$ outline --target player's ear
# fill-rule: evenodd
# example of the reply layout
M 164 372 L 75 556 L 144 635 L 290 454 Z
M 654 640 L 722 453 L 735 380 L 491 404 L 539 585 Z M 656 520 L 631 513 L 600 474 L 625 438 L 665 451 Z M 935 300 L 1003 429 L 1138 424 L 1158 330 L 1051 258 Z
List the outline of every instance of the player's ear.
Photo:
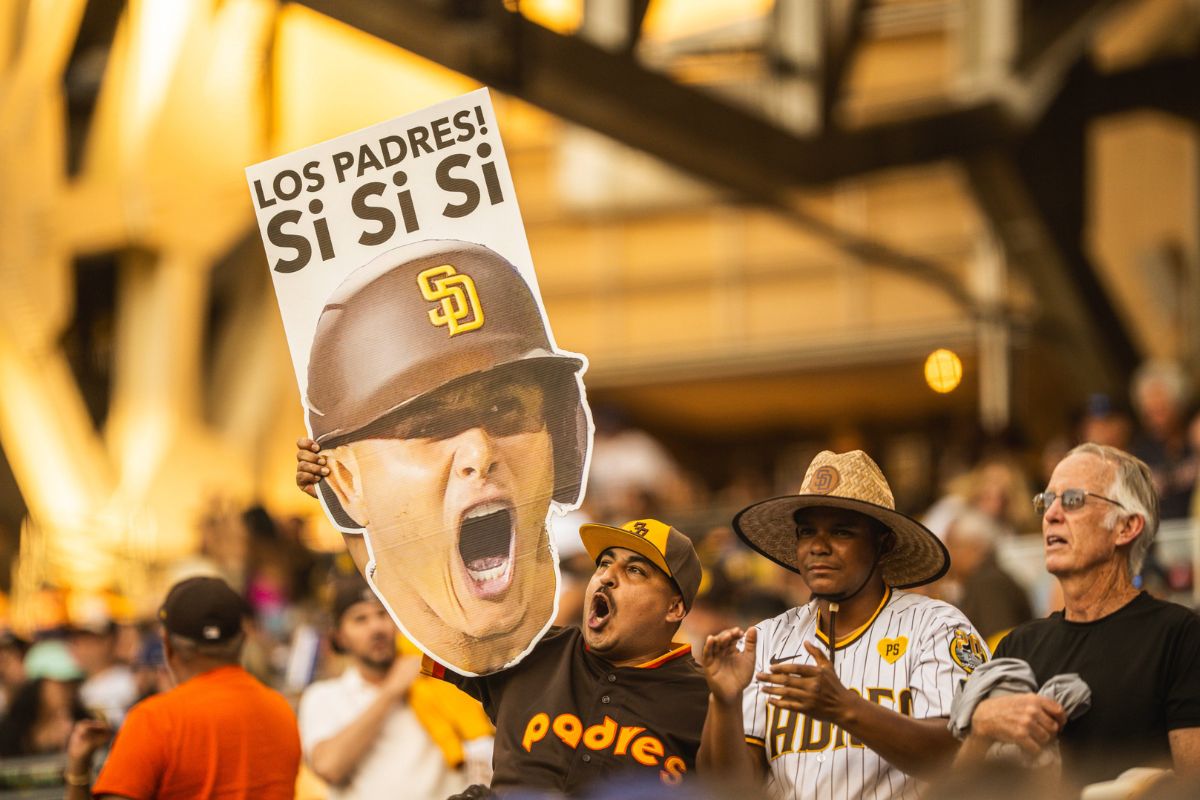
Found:
M 687 610 L 681 595 L 675 594 L 672 598 L 671 603 L 668 607 L 665 621 L 672 623 L 680 623 L 687 614 Z
M 326 465 L 331 473 L 324 479 L 334 493 L 343 510 L 358 524 L 366 528 L 370 523 L 366 511 L 362 490 L 359 466 L 352 444 L 345 444 L 321 453 L 326 457 Z
M 888 528 L 883 528 L 879 535 L 878 541 L 879 553 L 880 556 L 886 556 L 894 550 L 896 546 L 896 537 L 894 532 Z

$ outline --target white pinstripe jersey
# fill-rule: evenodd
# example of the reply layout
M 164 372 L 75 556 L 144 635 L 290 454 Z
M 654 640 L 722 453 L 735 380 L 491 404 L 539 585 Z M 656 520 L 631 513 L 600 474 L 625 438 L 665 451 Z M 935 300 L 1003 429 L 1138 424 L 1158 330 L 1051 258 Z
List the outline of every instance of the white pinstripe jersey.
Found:
M 922 596 L 889 589 L 875 613 L 864 625 L 846 636 L 840 633 L 834 668 L 844 686 L 885 707 L 915 718 L 948 717 L 954 689 L 988 654 L 968 619 L 954 606 Z M 764 748 L 768 767 L 767 789 L 771 797 L 811 800 L 876 800 L 916 797 L 920 784 L 832 724 L 768 705 L 761 683 L 754 679 L 744 692 L 743 703 L 746 742 Z M 772 662 L 814 663 L 803 642 L 814 642 L 827 652 L 827 636 L 816 629 L 817 609 L 815 601 L 758 624 L 755 671 L 769 671 Z

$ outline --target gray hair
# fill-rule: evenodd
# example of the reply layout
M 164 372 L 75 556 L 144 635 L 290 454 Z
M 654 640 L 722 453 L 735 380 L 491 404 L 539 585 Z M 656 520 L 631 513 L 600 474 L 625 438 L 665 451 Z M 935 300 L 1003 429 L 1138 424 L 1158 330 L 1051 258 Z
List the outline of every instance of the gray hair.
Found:
M 1168 359 L 1156 359 L 1144 363 L 1136 370 L 1132 379 L 1132 387 L 1131 398 L 1135 406 L 1140 409 L 1143 404 L 1143 394 L 1151 385 L 1160 384 L 1166 391 L 1175 406 L 1184 406 L 1191 395 L 1191 386 L 1186 372 L 1178 362 Z
M 979 511 L 967 507 L 961 511 L 954 517 L 947 530 L 949 535 L 993 548 L 1003 535 L 1004 531 L 1001 525 L 991 517 Z
M 185 661 L 190 661 L 198 657 L 234 664 L 239 663 L 245 639 L 244 633 L 240 633 L 224 642 L 202 642 L 172 633 L 168 633 L 168 639 L 173 650 Z
M 1135 515 L 1141 516 L 1144 521 L 1143 530 L 1130 546 L 1129 557 L 1130 576 L 1135 576 L 1139 574 L 1156 535 L 1159 522 L 1159 500 L 1153 484 L 1153 477 L 1150 468 L 1141 460 L 1126 452 L 1114 447 L 1092 443 L 1084 443 L 1071 450 L 1066 457 L 1079 454 L 1095 456 L 1113 467 L 1113 478 L 1107 490 L 1107 497 L 1119 503 L 1124 509 L 1113 505 L 1103 524 L 1112 529 L 1120 518 Z

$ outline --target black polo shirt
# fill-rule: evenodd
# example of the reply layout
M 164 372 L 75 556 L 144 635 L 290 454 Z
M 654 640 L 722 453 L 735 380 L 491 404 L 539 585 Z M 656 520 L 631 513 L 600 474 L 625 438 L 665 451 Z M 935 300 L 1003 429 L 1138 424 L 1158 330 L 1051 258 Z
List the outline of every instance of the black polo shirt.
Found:
M 693 772 L 707 706 L 708 690 L 702 671 L 691 656 L 689 645 L 680 645 L 660 658 L 636 667 L 615 667 L 587 650 L 580 628 L 553 628 L 521 662 L 508 670 L 477 678 L 464 677 L 428 661 L 428 672 L 453 684 L 480 701 L 496 727 L 493 788 L 532 787 L 574 793 L 596 781 L 618 774 L 638 773 L 675 786 Z

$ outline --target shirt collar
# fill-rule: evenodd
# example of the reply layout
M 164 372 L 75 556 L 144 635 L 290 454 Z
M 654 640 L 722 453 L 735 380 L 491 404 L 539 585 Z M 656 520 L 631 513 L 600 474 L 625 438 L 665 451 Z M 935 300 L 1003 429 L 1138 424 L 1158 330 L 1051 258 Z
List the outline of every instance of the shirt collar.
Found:
M 654 669 L 676 659 L 689 655 L 691 652 L 691 644 L 672 642 L 672 649 L 665 654 L 639 665 L 634 668 L 641 669 Z
M 670 650 L 666 653 L 641 664 L 634 665 L 626 668 L 639 669 L 655 669 L 660 667 L 667 663 L 691 653 L 691 645 L 686 643 L 672 642 Z M 585 642 L 583 644 L 584 651 L 595 656 Z
M 341 676 L 341 680 L 348 689 L 360 691 L 366 689 L 376 689 L 375 685 L 368 682 L 362 674 L 357 664 L 351 663 L 346 668 Z

